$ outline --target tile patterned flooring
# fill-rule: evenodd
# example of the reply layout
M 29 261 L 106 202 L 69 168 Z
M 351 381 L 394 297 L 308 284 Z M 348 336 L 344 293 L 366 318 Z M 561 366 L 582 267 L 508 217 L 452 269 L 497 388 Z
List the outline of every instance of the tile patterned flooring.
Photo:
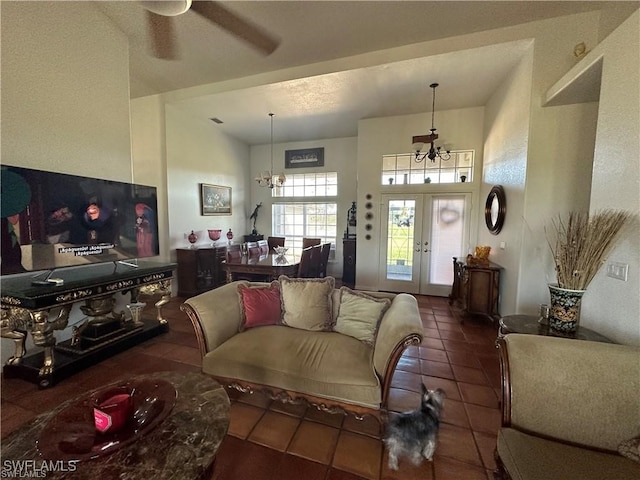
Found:
M 313 408 L 286 405 L 271 401 L 260 395 L 231 394 L 231 419 L 229 431 L 220 449 L 212 480 L 415 480 L 491 480 L 494 467 L 493 452 L 500 423 L 499 403 L 500 375 L 497 353 L 494 346 L 496 327 L 484 319 L 466 318 L 461 324 L 458 312 L 450 307 L 446 298 L 417 296 L 425 335 L 421 345 L 408 349 L 401 359 L 393 379 L 389 406 L 392 411 L 412 410 L 418 405 L 421 381 L 430 389 L 443 388 L 447 397 L 434 461 L 416 466 L 402 459 L 398 471 L 389 470 L 377 422 L 371 419 L 358 421 L 353 418 L 322 413 Z M 199 372 L 200 358 L 191 324 L 179 309 L 182 299 L 174 298 L 163 310 L 172 330 L 89 368 L 47 390 L 38 390 L 35 385 L 18 379 L 1 379 L 1 434 L 3 438 L 36 415 L 52 408 L 61 402 L 110 381 L 116 381 L 125 375 L 136 375 L 166 370 Z

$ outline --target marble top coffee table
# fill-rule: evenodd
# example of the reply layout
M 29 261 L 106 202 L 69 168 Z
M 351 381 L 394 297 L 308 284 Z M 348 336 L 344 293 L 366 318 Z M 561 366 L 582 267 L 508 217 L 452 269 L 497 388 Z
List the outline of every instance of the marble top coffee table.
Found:
M 142 480 L 160 479 L 167 480 L 186 480 L 210 478 L 216 453 L 227 431 L 229 423 L 229 399 L 223 387 L 211 377 L 200 373 L 159 372 L 132 378 L 159 379 L 174 384 L 177 395 L 174 406 L 165 418 L 151 429 L 121 448 L 96 458 L 75 461 L 68 456 L 63 460 L 42 457 L 36 442 L 42 438 L 42 432 L 59 413 L 92 392 L 87 392 L 76 399 L 70 400 L 51 411 L 38 416 L 2 440 L 2 478 L 25 478 L 30 472 L 39 471 L 36 477 L 60 480 L 109 480 L 113 479 Z

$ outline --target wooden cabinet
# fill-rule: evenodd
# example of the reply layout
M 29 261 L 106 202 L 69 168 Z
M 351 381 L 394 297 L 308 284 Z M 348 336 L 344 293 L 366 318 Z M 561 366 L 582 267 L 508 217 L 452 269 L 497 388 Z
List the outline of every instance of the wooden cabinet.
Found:
M 342 283 L 346 286 L 355 287 L 356 269 L 356 241 L 353 237 L 348 239 L 343 239 L 343 268 Z
M 499 309 L 500 275 L 502 267 L 491 262 L 484 264 L 470 264 L 453 257 L 454 280 L 449 303 L 462 309 L 464 313 L 484 315 L 494 320 L 500 318 Z
M 226 246 L 202 248 L 183 248 L 177 249 L 177 261 L 178 295 L 182 297 L 190 297 L 211 289 L 216 288 L 224 284 L 226 280 L 222 265 L 226 255 Z

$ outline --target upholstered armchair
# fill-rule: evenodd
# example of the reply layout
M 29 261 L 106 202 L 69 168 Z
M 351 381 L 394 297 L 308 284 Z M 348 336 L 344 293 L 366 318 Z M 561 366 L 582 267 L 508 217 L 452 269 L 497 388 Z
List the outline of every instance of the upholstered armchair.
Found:
M 640 433 L 640 349 L 628 346 L 537 335 L 509 334 L 498 341 L 502 378 L 502 426 L 498 433 L 496 456 L 496 479 L 509 478 L 516 480 L 599 480 L 610 480 L 640 479 L 640 458 L 636 441 Z

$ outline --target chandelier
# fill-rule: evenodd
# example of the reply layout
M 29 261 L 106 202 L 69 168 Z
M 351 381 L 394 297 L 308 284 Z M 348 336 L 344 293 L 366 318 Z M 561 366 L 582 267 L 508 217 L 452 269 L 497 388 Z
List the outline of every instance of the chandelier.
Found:
M 450 150 L 442 152 L 440 146 L 436 147 L 435 144 L 435 140 L 439 138 L 434 125 L 435 107 L 435 89 L 440 85 L 437 83 L 432 83 L 429 87 L 433 89 L 432 112 L 432 126 L 428 135 L 412 136 L 413 149 L 415 152 L 415 161 L 418 163 L 428 157 L 433 163 L 437 157 L 445 161 L 451 159 Z M 425 153 L 421 155 L 422 150 L 427 143 L 430 144 L 429 150 Z
M 255 178 L 255 179 L 259 186 L 263 187 L 267 187 L 271 189 L 282 186 L 286 180 L 284 173 L 280 173 L 274 180 L 273 167 L 273 119 L 274 113 L 269 113 L 271 125 L 271 168 L 269 171 L 265 171 L 261 172 L 259 176 Z

